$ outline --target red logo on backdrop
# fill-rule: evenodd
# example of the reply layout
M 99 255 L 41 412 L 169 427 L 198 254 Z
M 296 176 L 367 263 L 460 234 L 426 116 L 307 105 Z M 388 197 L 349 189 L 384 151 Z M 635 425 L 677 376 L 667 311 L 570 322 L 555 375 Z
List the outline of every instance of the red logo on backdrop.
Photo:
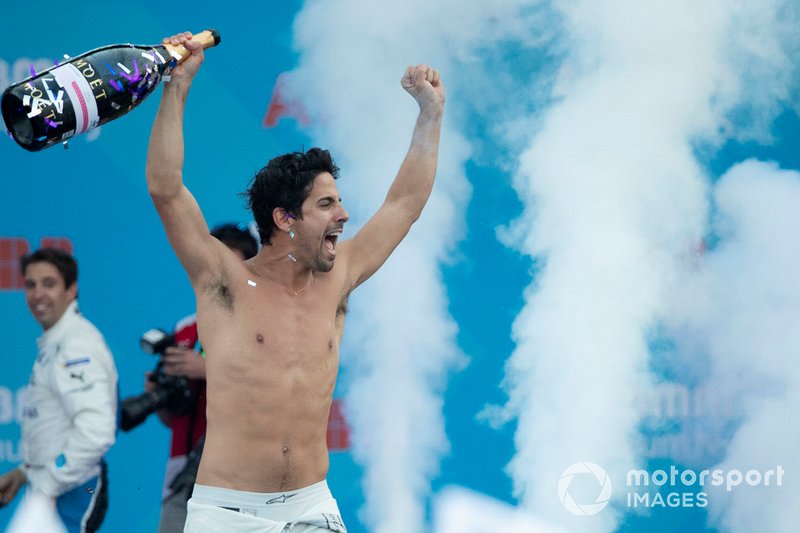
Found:
M 24 289 L 24 281 L 19 263 L 20 258 L 32 251 L 27 239 L 16 237 L 0 237 L 0 291 L 15 291 Z M 57 248 L 72 254 L 74 247 L 70 239 L 65 237 L 43 237 L 40 241 L 40 248 Z
M 331 406 L 327 430 L 327 441 L 328 449 L 332 451 L 340 451 L 348 449 L 350 445 L 349 432 L 349 428 L 343 413 L 343 409 L 342 402 L 338 399 L 333 399 Z
M 269 104 L 266 112 L 262 120 L 263 127 L 275 127 L 281 119 L 290 117 L 294 118 L 302 125 L 307 125 L 311 122 L 301 103 L 297 100 L 285 96 L 285 72 L 277 77 Z
M 63 237 L 43 237 L 40 241 L 40 248 L 53 248 L 62 250 L 72 255 L 74 250 L 73 242 L 69 238 Z

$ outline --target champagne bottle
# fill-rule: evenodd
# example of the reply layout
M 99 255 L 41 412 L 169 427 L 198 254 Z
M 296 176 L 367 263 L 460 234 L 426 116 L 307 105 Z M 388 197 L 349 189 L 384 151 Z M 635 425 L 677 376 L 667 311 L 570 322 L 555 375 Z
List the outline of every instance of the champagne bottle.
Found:
M 95 49 L 43 71 L 7 88 L 3 93 L 0 106 L 8 132 L 19 145 L 30 151 L 39 151 L 115 119 L 127 113 L 142 102 L 171 70 L 191 54 L 183 45 L 162 44 L 150 46 L 127 44 L 116 44 Z M 209 29 L 194 36 L 207 48 L 220 44 L 218 31 Z

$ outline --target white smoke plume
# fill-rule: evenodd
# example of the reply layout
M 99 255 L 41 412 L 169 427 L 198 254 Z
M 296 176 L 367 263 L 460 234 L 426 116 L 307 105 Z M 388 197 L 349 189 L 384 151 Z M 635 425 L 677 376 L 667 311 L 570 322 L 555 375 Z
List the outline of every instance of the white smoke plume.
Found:
M 642 459 L 638 430 L 641 414 L 636 404 L 654 385 L 648 366 L 648 333 L 672 310 L 668 304 L 691 254 L 704 237 L 708 215 L 708 177 L 696 159 L 697 146 L 715 146 L 730 136 L 764 137 L 765 127 L 779 110 L 779 100 L 787 98 L 791 73 L 782 41 L 783 4 L 779 2 L 602 1 L 555 2 L 562 17 L 560 40 L 566 54 L 551 96 L 555 103 L 546 109 L 539 130 L 521 157 L 515 184 L 526 210 L 504 237 L 544 263 L 526 294 L 526 304 L 513 326 L 517 347 L 507 365 L 506 386 L 510 397 L 505 414 L 518 417 L 515 457 L 509 467 L 518 497 L 526 508 L 573 531 L 615 531 L 625 490 L 616 491 L 617 505 L 590 519 L 574 520 L 559 506 L 555 489 L 562 470 L 576 462 L 590 461 L 603 466 L 615 480 L 624 480 L 626 471 L 640 466 Z M 754 71 L 761 83 L 751 84 Z
M 709 429 L 709 433 L 722 433 L 728 424 L 737 427 L 723 461 L 712 467 L 726 472 L 742 472 L 744 479 L 730 491 L 720 488 L 710 492 L 710 508 L 713 524 L 723 531 L 736 533 L 750 531 L 782 532 L 792 530 L 799 516 L 795 502 L 800 495 L 798 473 L 800 465 L 794 444 L 800 437 L 800 426 L 796 414 L 800 408 L 800 372 L 795 357 L 800 350 L 800 330 L 795 326 L 800 310 L 800 247 L 795 236 L 800 223 L 800 172 L 779 169 L 776 164 L 750 160 L 735 166 L 720 179 L 714 194 L 718 211 L 716 229 L 721 240 L 689 279 L 683 297 L 685 314 L 683 318 L 703 339 L 710 362 L 710 370 L 703 386 L 716 403 L 735 406 L 726 416 L 720 416 Z

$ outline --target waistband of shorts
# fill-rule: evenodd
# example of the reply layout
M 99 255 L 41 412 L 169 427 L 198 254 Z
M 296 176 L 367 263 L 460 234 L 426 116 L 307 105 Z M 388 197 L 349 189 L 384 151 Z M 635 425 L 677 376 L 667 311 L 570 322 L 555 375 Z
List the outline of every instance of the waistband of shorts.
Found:
M 255 507 L 267 505 L 292 505 L 304 503 L 314 499 L 332 498 L 327 482 L 325 479 L 314 484 L 298 489 L 286 491 L 265 493 L 245 491 L 205 485 L 195 484 L 192 497 L 199 501 L 203 501 L 217 505 L 235 507 Z

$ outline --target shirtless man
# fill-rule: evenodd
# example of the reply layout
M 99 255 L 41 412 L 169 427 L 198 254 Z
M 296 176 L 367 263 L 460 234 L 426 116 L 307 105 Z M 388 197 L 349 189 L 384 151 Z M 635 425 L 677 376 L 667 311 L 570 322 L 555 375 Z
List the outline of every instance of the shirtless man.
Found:
M 196 200 L 182 183 L 183 145 L 182 127 L 184 106 L 193 77 L 203 61 L 203 48 L 185 32 L 164 41 L 186 46 L 193 54 L 170 74 L 152 130 L 147 163 L 147 184 L 173 249 L 187 273 L 196 294 L 198 327 L 207 362 L 207 437 L 194 492 L 188 506 L 186 532 L 252 530 L 279 532 L 292 523 L 295 531 L 346 531 L 325 480 L 329 464 L 326 442 L 327 419 L 338 369 L 338 350 L 343 331 L 347 300 L 352 290 L 369 278 L 386 260 L 420 215 L 434 183 L 445 93 L 436 70 L 421 64 L 407 69 L 400 85 L 416 99 L 420 109 L 408 152 L 381 208 L 350 241 L 338 242 L 348 216 L 334 182 L 338 171 L 326 150 L 315 149 L 276 157 L 253 178 L 248 194 L 263 246 L 258 255 L 244 263 L 211 235 Z

